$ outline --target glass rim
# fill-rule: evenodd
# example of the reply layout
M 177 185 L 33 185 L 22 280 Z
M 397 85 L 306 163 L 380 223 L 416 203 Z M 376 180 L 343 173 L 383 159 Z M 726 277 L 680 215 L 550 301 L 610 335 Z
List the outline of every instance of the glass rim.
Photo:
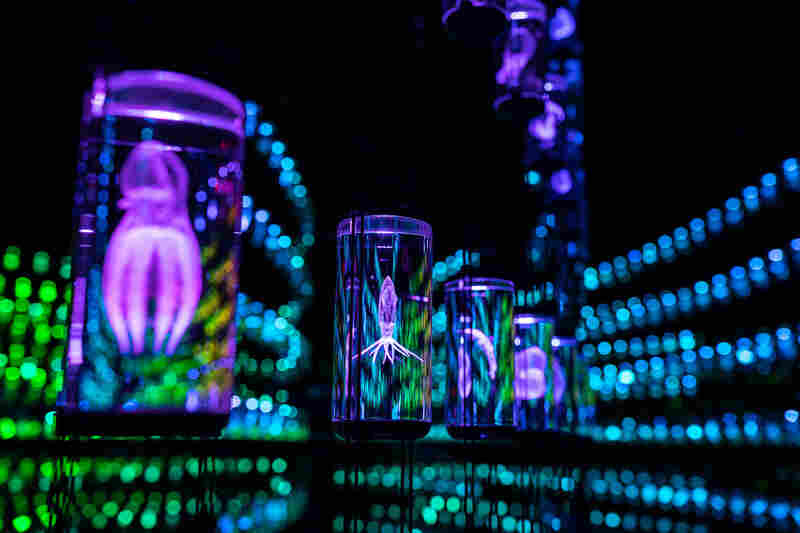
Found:
M 576 346 L 577 342 L 574 337 L 560 336 L 552 336 L 551 343 L 552 347 L 569 346 Z
M 538 314 L 532 313 L 515 313 L 514 318 L 514 324 L 519 324 L 523 325 L 532 324 L 543 322 L 554 323 L 555 321 L 554 317 L 547 315 Z
M 508 12 L 501 7 L 487 0 L 484 0 L 482 3 L 470 2 L 477 7 L 481 7 L 493 9 L 502 15 L 508 21 L 510 20 Z M 448 19 L 462 8 L 462 2 L 459 0 L 455 2 L 454 6 L 445 11 L 442 16 L 442 24 L 447 24 Z
M 465 285 L 465 277 L 449 281 L 444 284 L 444 288 L 445 292 L 460 291 L 460 292 L 475 291 L 483 291 L 488 290 L 514 292 L 515 288 L 513 281 L 498 278 L 482 277 L 469 277 L 469 285 Z
M 364 215 L 364 234 L 384 234 L 388 235 L 397 234 L 415 235 L 427 238 L 432 238 L 432 229 L 430 224 L 424 221 L 417 219 L 400 215 L 377 214 L 373 215 Z M 337 226 L 337 237 L 353 234 L 353 219 L 355 219 L 355 229 L 356 233 L 360 233 L 361 227 L 361 214 L 354 217 L 348 217 L 341 220 Z
M 110 115 L 194 123 L 231 132 L 240 137 L 244 137 L 243 123 L 245 116 L 244 104 L 234 94 L 218 86 L 199 78 L 171 71 L 157 70 L 127 70 L 105 76 L 99 87 L 96 82 L 90 98 L 92 105 L 92 116 Z M 232 113 L 232 118 L 210 113 L 187 110 L 177 106 L 172 107 L 166 106 L 138 105 L 113 101 L 113 98 L 107 98 L 107 94 L 137 87 L 145 87 L 165 89 L 197 95 L 219 103 Z

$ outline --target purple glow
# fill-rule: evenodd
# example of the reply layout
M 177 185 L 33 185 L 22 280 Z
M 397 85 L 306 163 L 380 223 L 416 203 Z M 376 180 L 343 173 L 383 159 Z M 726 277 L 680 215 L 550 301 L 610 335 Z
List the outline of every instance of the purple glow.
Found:
M 82 335 L 85 316 L 85 307 L 86 279 L 83 275 L 75 278 L 73 285 L 73 304 L 69 336 L 68 353 L 68 358 L 69 366 L 77 365 L 78 366 L 83 363 L 83 350 Z
M 393 338 L 394 328 L 396 323 L 398 299 L 396 294 L 394 285 L 390 277 L 386 276 L 382 284 L 379 298 L 378 321 L 382 336 L 359 354 L 353 355 L 353 359 L 362 355 L 367 354 L 372 356 L 372 360 L 374 364 L 379 351 L 383 348 L 384 355 L 381 365 L 388 359 L 393 365 L 395 355 L 410 357 L 423 361 L 421 357 L 404 347 Z
M 91 116 L 101 116 L 103 112 L 103 108 L 106 97 L 106 84 L 105 79 L 101 77 L 97 77 L 93 82 L 92 95 L 90 100 L 91 110 Z
M 179 158 L 161 143 L 154 141 L 145 141 L 136 146 L 126 160 L 120 173 L 120 188 L 123 196 L 117 205 L 126 212 L 112 234 L 103 268 L 103 296 L 108 319 L 122 353 L 141 353 L 145 348 L 149 299 L 155 298 L 154 338 L 153 351 L 161 351 L 164 341 L 169 337 L 164 353 L 172 355 L 193 318 L 201 293 L 203 276 L 199 246 L 191 227 L 186 202 L 188 191 L 188 172 Z
M 524 350 L 515 354 L 515 377 L 514 386 L 516 399 L 531 400 L 543 397 L 546 391 L 546 386 L 544 370 L 545 369 L 547 356 L 538 346 L 532 346 Z
M 240 101 L 232 93 L 203 80 L 182 74 L 168 71 L 135 71 L 126 71 L 109 77 L 108 83 L 110 91 L 114 92 L 130 89 L 136 87 L 168 89 L 183 93 L 193 93 L 222 104 L 234 115 L 239 118 L 244 118 L 245 114 L 244 107 Z
M 542 23 L 546 22 L 547 13 L 545 5 L 539 0 L 509 0 L 507 3 L 507 8 L 510 20 L 524 20 L 533 19 Z
M 568 38 L 575 33 L 576 26 L 576 22 L 574 17 L 570 11 L 563 7 L 558 7 L 555 12 L 550 24 L 550 28 L 549 32 L 552 40 L 562 40 Z
M 244 134 L 243 126 L 241 119 L 235 119 L 231 120 L 220 118 L 216 116 L 203 113 L 184 111 L 169 111 L 161 109 L 155 109 L 112 102 L 106 103 L 105 112 L 107 115 L 132 117 L 193 123 L 208 127 L 225 130 L 243 138 Z
M 515 380 L 514 385 L 516 397 L 520 399 L 532 400 L 543 397 L 547 391 L 545 370 L 547 362 L 547 356 L 543 350 L 537 346 L 532 346 L 515 354 Z M 565 388 L 565 376 L 558 359 L 552 357 L 553 389 L 554 400 L 556 404 L 561 404 Z
M 545 111 L 540 115 L 532 119 L 529 123 L 528 129 L 531 136 L 539 140 L 544 148 L 549 148 L 553 146 L 559 124 L 566 118 L 565 112 L 561 106 L 552 100 L 545 101 Z
M 553 173 L 551 177 L 551 188 L 557 193 L 561 195 L 568 193 L 573 188 L 573 182 L 569 171 L 564 168 Z
M 501 66 L 496 75 L 496 82 L 500 85 L 506 85 L 510 87 L 515 87 L 520 85 L 519 79 L 523 70 L 527 65 L 535 53 L 537 48 L 537 41 L 533 34 L 525 27 L 515 25 L 512 29 L 511 33 L 503 53 L 503 61 Z
M 463 398 L 468 397 L 471 391 L 472 384 L 471 365 L 471 358 L 465 352 L 463 347 L 465 343 L 465 339 L 463 335 L 460 339 L 460 345 L 458 355 L 458 361 L 459 371 L 458 376 L 459 395 Z M 486 356 L 489 369 L 489 379 L 494 380 L 496 376 L 497 366 L 493 343 L 482 331 L 470 328 L 465 328 L 462 334 L 471 336 Z

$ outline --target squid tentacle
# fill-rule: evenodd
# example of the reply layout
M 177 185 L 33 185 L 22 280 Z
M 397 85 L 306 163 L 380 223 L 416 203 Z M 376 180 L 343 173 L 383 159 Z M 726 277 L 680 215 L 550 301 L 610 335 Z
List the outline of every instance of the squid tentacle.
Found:
M 185 331 L 192 321 L 202 290 L 202 268 L 200 262 L 199 246 L 194 235 L 173 230 L 176 234 L 172 240 L 176 248 L 176 253 L 181 275 L 180 305 L 167 346 L 166 353 L 170 355 L 174 353 Z
M 178 302 L 177 295 L 177 285 L 178 281 L 177 264 L 179 260 L 176 254 L 176 248 L 168 242 L 160 241 L 157 246 L 158 262 L 158 294 L 156 302 L 154 333 L 154 351 L 158 352 L 162 349 L 168 333 L 173 322 Z

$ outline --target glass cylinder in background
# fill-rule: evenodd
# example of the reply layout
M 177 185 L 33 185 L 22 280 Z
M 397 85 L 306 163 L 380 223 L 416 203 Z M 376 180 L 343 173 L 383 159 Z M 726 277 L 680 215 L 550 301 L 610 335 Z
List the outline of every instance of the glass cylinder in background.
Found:
M 76 239 L 72 265 L 73 282 L 68 349 L 65 365 L 65 384 L 58 402 L 58 431 L 63 434 L 136 435 L 219 434 L 230 412 L 236 342 L 235 312 L 238 277 L 241 214 L 244 107 L 234 95 L 200 79 L 164 71 L 128 71 L 95 79 L 85 103 L 72 228 Z
M 595 392 L 590 385 L 590 364 L 585 354 L 574 344 L 573 353 L 572 377 L 570 381 L 570 392 L 575 409 L 576 418 L 575 423 L 575 433 L 581 437 L 591 438 L 595 423 L 596 397 Z M 569 339 L 574 343 L 576 339 Z
M 573 394 L 575 374 L 574 368 L 577 349 L 577 343 L 573 337 L 554 336 L 551 343 L 552 349 L 552 364 L 546 374 L 546 381 L 553 384 L 546 395 L 547 403 L 548 428 L 564 432 L 574 433 L 577 425 L 577 410 Z
M 525 313 L 516 314 L 514 321 L 515 329 L 515 360 L 516 372 L 514 384 L 517 407 L 517 430 L 528 432 L 538 432 L 552 429 L 548 417 L 548 401 L 556 397 L 552 388 L 554 374 L 552 362 L 552 339 L 555 321 L 550 317 Z M 563 372 L 562 381 L 561 395 L 563 395 Z M 563 397 L 559 396 L 563 402 Z
M 500 279 L 467 277 L 445 283 L 445 298 L 447 318 L 447 400 L 446 417 L 447 431 L 454 438 L 478 439 L 507 437 L 515 433 L 514 390 L 513 310 L 514 283 Z
M 407 217 L 388 215 L 370 215 L 348 218 L 340 222 L 337 231 L 337 280 L 334 313 L 334 339 L 332 417 L 334 429 L 340 436 L 358 439 L 417 439 L 427 434 L 432 422 L 431 388 L 432 326 L 432 232 L 429 224 Z

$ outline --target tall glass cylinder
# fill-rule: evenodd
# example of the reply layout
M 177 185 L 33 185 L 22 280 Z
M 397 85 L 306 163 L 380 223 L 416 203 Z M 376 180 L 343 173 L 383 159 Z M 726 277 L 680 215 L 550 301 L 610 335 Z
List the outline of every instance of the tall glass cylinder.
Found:
M 563 401 L 563 372 L 559 373 L 562 377 L 561 391 L 559 395 L 555 394 L 553 384 L 557 374 L 554 369 L 552 350 L 551 346 L 554 326 L 554 320 L 550 317 L 524 313 L 515 315 L 515 352 L 516 374 L 514 382 L 518 416 L 516 425 L 520 431 L 531 432 L 539 432 L 552 429 L 548 414 L 548 405 L 553 403 L 557 395 Z
M 332 417 L 334 429 L 340 436 L 361 439 L 415 439 L 426 435 L 432 422 L 431 390 L 432 324 L 432 231 L 429 224 L 412 218 L 390 215 L 370 215 L 347 218 L 339 223 L 337 233 L 337 281 L 334 314 L 334 339 Z
M 64 388 L 58 402 L 58 431 L 65 433 L 144 435 L 217 434 L 224 425 L 230 410 L 236 340 L 235 313 L 238 276 L 242 191 L 243 131 L 244 107 L 234 95 L 205 81 L 176 73 L 159 71 L 128 71 L 106 77 L 97 77 L 85 101 L 73 219 L 75 242 L 72 264 L 73 285 Z
M 447 368 L 448 372 L 446 421 L 448 433 L 455 438 L 479 439 L 508 437 L 515 432 L 514 391 L 513 309 L 514 283 L 501 279 L 468 277 L 445 283 L 445 297 L 448 322 L 447 329 Z

